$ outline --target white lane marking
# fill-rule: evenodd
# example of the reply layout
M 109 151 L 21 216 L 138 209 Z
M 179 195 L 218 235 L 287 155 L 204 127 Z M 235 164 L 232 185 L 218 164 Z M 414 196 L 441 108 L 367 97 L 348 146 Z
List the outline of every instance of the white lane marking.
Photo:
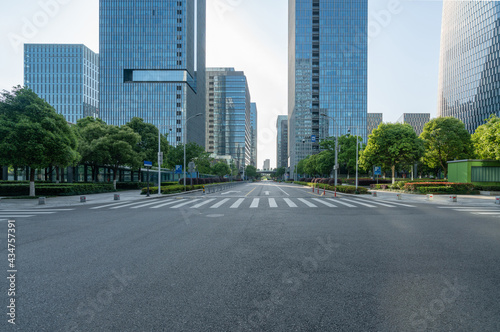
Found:
M 336 207 L 338 206 L 329 203 L 317 198 L 311 198 L 314 200 L 329 207 Z
M 89 209 L 99 209 L 103 208 L 116 206 L 119 205 L 127 204 L 127 202 L 118 202 L 120 203 L 116 203 L 100 206 L 96 207 L 92 207 Z
M 213 209 L 218 208 L 220 207 L 228 201 L 231 199 L 227 198 L 225 199 L 224 199 L 218 203 L 210 207 Z
M 260 199 L 258 198 L 254 198 L 251 204 L 250 208 L 258 208 Z
M 351 204 L 346 203 L 342 201 L 339 199 L 336 200 L 329 198 L 326 199 L 342 205 L 353 208 L 356 208 L 356 206 Z
M 451 206 L 447 206 L 445 207 L 439 207 L 437 208 L 444 209 L 466 209 L 481 208 L 477 206 L 473 207 L 463 207 Z
M 264 192 L 266 196 L 269 196 L 270 194 L 270 192 L 268 191 L 266 191 Z
M 166 203 L 165 203 L 155 206 L 151 207 L 152 209 L 156 209 L 166 206 L 171 205 L 179 202 L 177 201 L 179 200 L 170 200 Z
M 33 217 L 36 215 L 0 215 L 0 217 L 15 218 L 24 218 Z
M 471 214 L 482 215 L 500 215 L 500 212 L 475 212 Z
M 75 209 L 25 209 L 21 210 L 7 209 L 2 209 L 0 212 L 53 212 L 53 213 L 61 211 L 72 211 Z
M 276 202 L 274 198 L 269 198 L 269 202 L 270 208 L 276 208 L 278 207 Z
M 291 196 L 279 186 L 275 186 L 288 196 Z
M 120 209 L 125 207 L 129 207 L 135 205 L 142 204 L 145 202 L 136 202 L 134 203 L 130 203 L 123 205 L 112 207 L 109 209 Z
M 239 207 L 243 202 L 245 199 L 243 198 L 238 199 L 230 208 L 233 209 L 239 208 Z
M 370 200 L 369 203 L 378 205 L 391 208 L 395 208 L 395 206 L 387 204 L 376 202 Z M 357 199 L 354 199 L 350 202 L 355 202 L 360 204 L 362 204 L 358 202 L 361 200 Z
M 391 202 L 384 201 L 387 203 L 400 206 L 415 208 L 416 206 L 406 204 L 394 202 L 390 201 Z
M 357 200 L 351 200 L 350 202 L 354 204 L 359 204 L 363 206 L 365 206 L 371 208 L 376 208 L 376 206 L 360 202 Z
M 298 200 L 302 202 L 308 206 L 311 207 L 317 207 L 317 206 L 313 204 L 302 198 L 298 198 Z
M 154 202 L 150 202 L 142 205 L 131 207 L 131 209 L 136 209 L 141 208 L 147 206 L 153 205 L 159 203 L 156 201 Z
M 461 212 L 499 212 L 500 214 L 500 210 L 496 209 L 454 209 L 454 211 Z
M 191 207 L 192 208 L 194 209 L 199 208 L 215 200 L 216 199 L 210 199 L 208 200 L 198 204 Z
M 287 203 L 289 207 L 293 208 L 297 208 L 297 206 L 292 200 L 288 198 L 284 198 L 284 201 Z
M 42 215 L 45 214 L 53 214 L 57 212 L 40 212 L 31 210 L 19 211 L 18 211 L 0 210 L 0 214 L 7 214 L 5 213 L 14 214 L 20 214 L 33 213 Z
M 188 205 L 195 202 L 199 201 L 201 199 L 195 199 L 193 200 L 188 200 L 187 202 L 183 202 L 183 203 L 170 207 L 173 209 L 177 209 L 184 206 Z

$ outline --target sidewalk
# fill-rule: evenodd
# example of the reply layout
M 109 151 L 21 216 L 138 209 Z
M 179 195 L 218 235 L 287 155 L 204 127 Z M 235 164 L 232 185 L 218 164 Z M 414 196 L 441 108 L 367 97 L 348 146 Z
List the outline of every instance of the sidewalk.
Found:
M 402 200 L 398 202 L 401 202 L 427 203 L 431 204 L 442 205 L 447 205 L 454 206 L 452 205 L 465 206 L 471 205 L 476 206 L 483 206 L 494 207 L 496 198 L 493 196 L 469 195 L 457 195 L 457 202 L 455 203 L 450 201 L 450 194 L 442 195 L 434 195 L 434 199 L 432 201 L 428 201 L 426 195 L 406 194 L 402 194 Z M 376 199 L 394 201 L 398 201 L 397 192 L 391 192 L 375 190 L 370 190 L 370 192 L 377 192 L 378 197 L 373 197 L 366 195 L 361 196 L 376 200 Z

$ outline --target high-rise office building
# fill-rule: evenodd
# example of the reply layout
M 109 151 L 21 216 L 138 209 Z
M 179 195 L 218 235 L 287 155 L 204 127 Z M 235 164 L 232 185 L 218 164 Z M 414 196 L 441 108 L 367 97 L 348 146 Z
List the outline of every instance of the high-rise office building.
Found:
M 270 159 L 266 159 L 264 162 L 263 166 L 263 170 L 266 171 L 270 170 L 271 169 L 270 164 Z
M 258 129 L 258 123 L 257 125 L 258 118 L 257 107 L 256 103 L 251 103 L 251 134 L 252 132 L 251 141 L 251 158 L 250 165 L 251 165 L 257 168 L 257 151 L 258 139 L 257 135 Z
M 234 70 L 234 68 L 207 68 L 206 74 L 207 76 L 207 128 L 207 151 L 219 156 L 231 156 L 235 161 L 236 166 L 242 174 L 243 168 L 251 164 L 252 133 L 251 126 L 251 102 L 247 79 L 243 72 Z
M 289 152 L 291 173 L 299 161 L 309 155 L 320 153 L 319 142 L 323 138 L 347 134 L 350 128 L 366 139 L 367 117 L 367 42 L 368 0 L 289 0 L 289 97 L 288 104 L 289 126 Z
M 82 44 L 24 44 L 24 85 L 32 90 L 54 107 L 56 111 L 64 116 L 68 122 L 75 123 L 79 119 L 90 116 L 99 117 L 98 105 L 99 97 L 98 82 L 99 78 L 98 55 Z
M 288 115 L 279 115 L 277 119 L 277 168 L 284 167 L 288 167 Z
M 170 133 L 169 142 L 173 145 L 184 142 L 184 134 L 188 141 L 205 146 L 205 36 L 206 6 L 205 0 L 168 0 L 164 1 L 146 0 L 141 1 L 123 0 L 100 0 L 100 106 L 101 118 L 109 124 L 122 125 L 134 117 L 140 117 L 146 122 L 158 125 L 163 133 Z M 187 133 L 183 132 L 187 120 Z M 199 113 L 203 115 L 194 117 Z
M 383 121 L 383 113 L 367 113 L 367 134 L 368 136 L 372 133 L 374 129 L 378 128 L 378 127 Z
M 438 99 L 438 117 L 452 116 L 464 122 L 467 130 L 472 133 L 493 114 L 500 116 L 500 77 L 498 73 L 500 66 L 500 22 L 498 18 L 500 14 L 500 3 L 496 1 L 444 1 L 443 7 Z
M 415 132 L 418 136 L 422 133 L 425 125 L 426 124 L 430 121 L 430 113 L 404 113 L 397 121 L 398 123 L 402 123 L 402 124 L 406 123 L 412 126 Z

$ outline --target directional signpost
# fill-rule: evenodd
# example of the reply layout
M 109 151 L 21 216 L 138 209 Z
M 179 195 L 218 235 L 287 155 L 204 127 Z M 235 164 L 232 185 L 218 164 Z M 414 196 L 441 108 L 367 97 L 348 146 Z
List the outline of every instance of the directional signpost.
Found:
M 191 187 L 193 184 L 192 182 L 193 174 L 195 171 L 195 167 L 196 167 L 195 163 L 191 161 L 190 163 L 189 161 L 188 168 L 188 172 L 190 173 L 190 177 Z
M 149 171 L 150 169 L 153 165 L 153 163 L 149 161 L 144 161 L 144 165 L 147 169 L 147 197 L 150 197 L 150 184 Z
M 316 135 L 311 135 L 311 141 L 312 143 L 316 143 Z
M 380 166 L 375 166 L 374 169 L 374 176 L 377 176 L 377 183 L 378 185 L 378 180 L 379 178 L 382 174 L 382 170 Z
M 176 165 L 175 168 L 175 174 L 182 174 L 182 165 Z

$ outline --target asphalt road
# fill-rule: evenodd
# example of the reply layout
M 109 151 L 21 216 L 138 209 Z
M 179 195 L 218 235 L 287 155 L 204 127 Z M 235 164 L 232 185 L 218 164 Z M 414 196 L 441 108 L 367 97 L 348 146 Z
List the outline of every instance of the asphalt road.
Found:
M 324 197 L 298 186 L 264 182 L 237 186 L 229 191 L 204 196 L 194 195 L 180 199 L 169 198 L 137 203 L 123 202 L 75 207 L 70 211 L 58 210 L 12 211 L 0 211 L 0 220 L 11 213 L 16 222 L 16 325 L 9 324 L 7 315 L 9 280 L 1 283 L 1 305 L 5 312 L 0 323 L 0 331 L 439 331 L 500 331 L 500 220 L 498 207 L 456 210 L 429 204 L 405 202 L 386 202 L 368 197 Z M 1 244 L 0 267 L 8 277 L 7 220 L 0 221 Z

